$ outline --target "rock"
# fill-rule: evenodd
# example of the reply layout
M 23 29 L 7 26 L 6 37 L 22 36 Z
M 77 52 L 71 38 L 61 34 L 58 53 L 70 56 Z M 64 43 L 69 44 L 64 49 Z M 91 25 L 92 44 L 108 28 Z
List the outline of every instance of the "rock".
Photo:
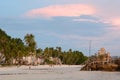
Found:
M 120 64 L 119 66 L 115 64 L 103 64 L 105 65 L 101 64 L 96 64 L 92 65 L 88 65 L 90 66 L 86 65 L 82 68 L 80 69 L 83 71 L 120 71 Z

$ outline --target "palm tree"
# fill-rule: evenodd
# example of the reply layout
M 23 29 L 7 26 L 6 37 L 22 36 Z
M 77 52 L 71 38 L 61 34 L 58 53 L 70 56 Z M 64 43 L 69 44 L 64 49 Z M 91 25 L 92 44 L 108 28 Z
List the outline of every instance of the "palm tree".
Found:
M 26 43 L 27 48 L 28 46 L 28 50 L 30 53 L 34 53 L 36 50 L 36 43 L 34 39 L 34 35 L 30 34 L 27 34 L 24 38 L 24 39 Z
M 31 58 L 32 59 L 29 61 L 33 61 L 29 63 L 31 64 L 30 65 L 35 63 L 36 53 L 36 43 L 34 39 L 34 35 L 30 34 L 28 34 L 24 37 L 25 43 L 26 41 L 26 46 L 28 50 L 28 54 Z M 30 69 L 30 66 L 29 67 Z

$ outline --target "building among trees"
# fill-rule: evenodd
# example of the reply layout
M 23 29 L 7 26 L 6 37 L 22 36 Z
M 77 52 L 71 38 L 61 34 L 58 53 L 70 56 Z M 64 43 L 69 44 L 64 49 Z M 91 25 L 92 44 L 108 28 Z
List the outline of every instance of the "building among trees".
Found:
M 112 59 L 110 55 L 110 52 L 107 52 L 105 48 L 100 48 L 100 50 L 98 50 L 98 52 L 94 55 L 90 57 L 88 62 L 90 62 L 92 64 L 106 64 L 111 63 Z
M 46 47 L 45 49 L 37 48 L 37 44 L 35 40 L 35 36 L 32 34 L 26 34 L 24 38 L 24 40 L 22 40 L 19 38 L 13 38 L 7 34 L 6 33 L 6 32 L 1 29 L 0 30 L 0 65 L 29 65 L 46 64 L 62 64 L 75 65 L 79 65 L 85 61 L 86 61 L 88 57 L 83 54 L 82 52 L 78 51 L 79 50 L 74 51 L 71 49 L 70 49 L 67 51 L 62 51 L 62 48 L 57 46 L 56 48 L 52 47 Z
M 97 60 L 96 61 L 104 63 L 102 64 L 106 63 L 110 63 L 112 59 L 110 55 L 110 52 L 108 52 L 104 49 L 106 48 L 102 48 L 98 51 Z

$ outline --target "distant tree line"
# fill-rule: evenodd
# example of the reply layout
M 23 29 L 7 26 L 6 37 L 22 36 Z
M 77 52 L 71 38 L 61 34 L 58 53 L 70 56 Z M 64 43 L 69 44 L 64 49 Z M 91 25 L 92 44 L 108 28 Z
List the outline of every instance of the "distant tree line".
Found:
M 76 65 L 78 65 L 84 62 L 87 58 L 88 57 L 84 56 L 82 52 L 76 51 L 72 51 L 72 49 L 70 49 L 67 51 L 62 51 L 62 48 L 60 47 L 55 47 L 57 48 L 49 47 L 51 48 L 47 47 L 43 50 L 41 49 L 40 48 L 36 50 L 37 52 L 36 51 L 37 56 L 41 56 L 41 55 L 48 58 L 45 59 L 48 59 L 50 57 L 57 57 L 61 59 L 62 63 L 63 64 Z
M 62 48 L 60 47 L 55 47 L 57 48 L 51 47 L 47 47 L 44 49 L 38 48 L 36 47 L 37 45 L 34 39 L 34 35 L 32 34 L 26 34 L 24 38 L 24 40 L 22 40 L 19 38 L 13 38 L 10 36 L 6 34 L 6 32 L 1 29 L 0 30 L 0 64 L 12 64 L 13 59 L 20 60 L 23 56 L 25 56 L 23 57 L 28 56 L 32 54 L 34 54 L 37 56 L 35 57 L 40 57 L 40 56 L 44 57 L 46 62 L 47 62 L 49 57 L 56 57 L 61 59 L 62 63 L 62 64 L 77 65 L 78 65 L 84 62 L 87 58 L 82 52 L 78 51 L 74 51 L 71 49 L 70 49 L 67 51 L 62 51 Z

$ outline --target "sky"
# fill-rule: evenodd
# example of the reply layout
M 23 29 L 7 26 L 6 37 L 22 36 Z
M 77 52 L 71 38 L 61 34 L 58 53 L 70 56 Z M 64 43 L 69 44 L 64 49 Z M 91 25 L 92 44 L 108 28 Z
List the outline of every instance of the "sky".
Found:
M 89 55 L 89 45 L 91 40 L 91 55 L 98 52 L 99 49 L 103 47 L 105 48 L 107 52 L 110 52 L 112 56 L 120 56 L 120 4 L 120 0 L 1 0 L 0 3 L 0 28 L 6 32 L 6 33 L 14 38 L 20 38 L 23 40 L 25 35 L 28 33 L 28 34 L 32 33 L 35 37 L 35 41 L 37 42 L 37 48 L 41 48 L 43 49 L 47 47 L 55 47 L 59 46 L 62 47 L 63 51 L 65 50 L 65 51 L 69 50 L 69 49 L 82 51 L 85 55 Z

